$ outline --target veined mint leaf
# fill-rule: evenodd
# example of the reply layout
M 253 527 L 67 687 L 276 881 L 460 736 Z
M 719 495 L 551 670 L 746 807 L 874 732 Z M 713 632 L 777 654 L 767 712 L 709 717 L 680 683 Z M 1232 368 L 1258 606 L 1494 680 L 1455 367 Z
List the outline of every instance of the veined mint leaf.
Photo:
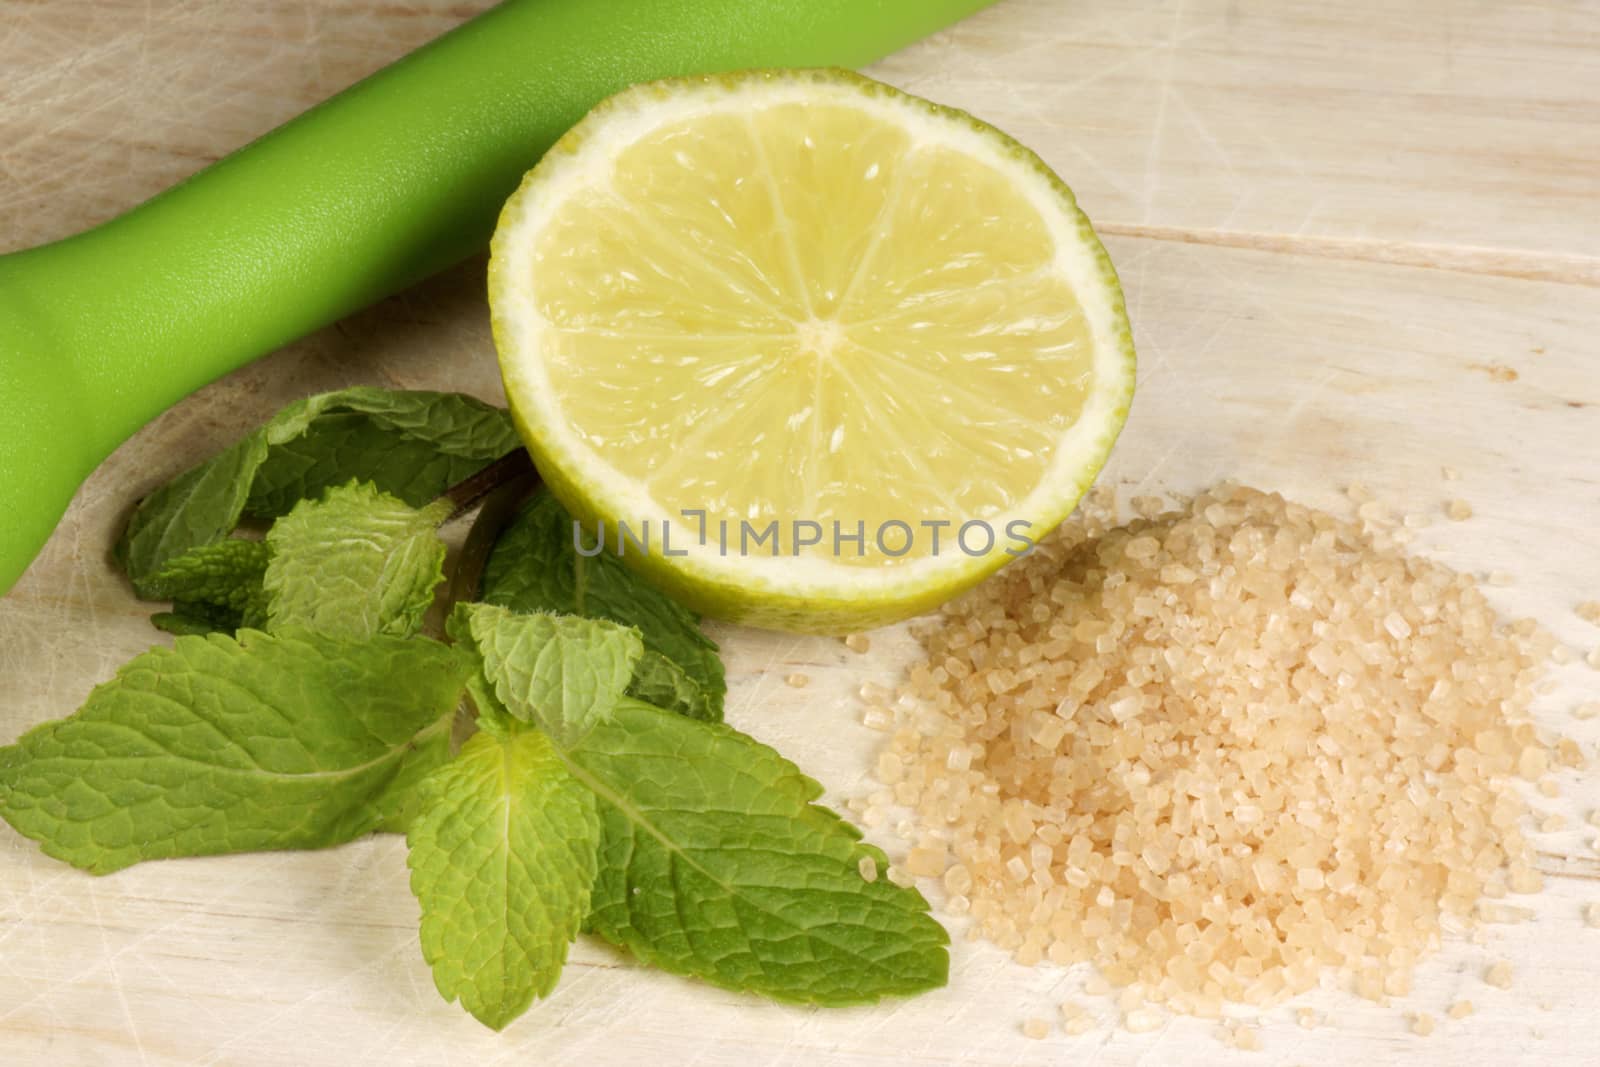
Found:
M 417 631 L 442 578 L 446 547 L 436 530 L 451 510 L 448 501 L 417 509 L 365 483 L 355 483 L 330 490 L 321 500 L 302 502 L 273 525 L 265 540 L 271 555 L 265 570 L 264 585 L 268 595 L 267 614 L 271 630 L 296 627 L 347 638 L 361 638 L 377 634 L 410 635 Z
M 624 695 L 694 719 L 702 713 L 704 702 L 696 684 L 671 661 L 655 653 L 646 651 L 640 656 Z M 467 689 L 480 716 L 480 726 L 493 729 L 495 724 L 510 725 L 517 719 L 504 705 L 485 676 L 481 651 L 471 631 L 471 606 L 459 603 L 447 620 L 446 628 L 449 635 L 465 653 L 473 657 L 477 667 L 467 681 Z
M 435 484 L 429 478 L 458 480 L 520 446 L 507 412 L 457 394 L 358 387 L 314 396 L 287 406 L 269 422 L 217 456 L 181 474 L 145 498 L 134 511 L 113 553 L 142 597 L 153 599 L 151 581 L 168 561 L 224 537 L 236 527 L 248 504 L 251 514 L 269 517 L 284 513 L 302 496 L 364 476 L 386 490 L 391 477 L 403 498 L 414 498 Z M 380 433 L 362 437 L 357 448 L 335 428 L 306 445 L 301 441 L 326 419 L 358 414 Z M 430 464 L 428 479 L 415 474 L 416 445 L 446 459 Z M 384 447 L 400 438 L 407 442 L 405 456 Z M 258 495 L 255 486 L 264 468 L 268 474 Z M 435 495 L 451 482 L 439 482 Z
M 467 692 L 477 713 L 478 729 L 509 730 L 519 721 L 504 705 L 495 693 L 493 684 L 485 677 L 482 653 L 471 631 L 471 604 L 457 603 L 446 621 L 446 634 L 454 641 L 457 648 L 473 664 L 466 683 Z
M 362 388 L 331 394 L 337 402 L 325 403 L 304 433 L 273 448 L 258 472 L 246 505 L 246 514 L 269 519 L 287 513 L 300 499 L 315 498 L 327 489 L 357 478 L 374 483 L 378 488 L 419 508 L 494 460 L 522 446 L 506 411 L 459 394 Z
M 243 615 L 228 608 L 196 601 L 174 601 L 171 611 L 154 613 L 150 617 L 150 623 L 158 629 L 178 636 L 217 633 L 233 634 L 243 626 Z
M 628 686 L 644 648 L 637 632 L 605 621 L 543 614 L 522 614 L 489 604 L 469 604 L 458 607 L 467 621 L 473 644 L 482 658 L 483 671 L 501 705 L 517 718 L 542 728 L 563 744 L 577 743 L 596 723 L 606 720 Z
M 193 548 L 168 562 L 151 579 L 148 590 L 151 596 L 174 601 L 174 610 L 151 617 L 156 627 L 179 633 L 232 632 L 242 626 L 259 629 L 265 622 L 266 598 L 262 583 L 270 551 L 264 542 L 229 538 Z
M 608 552 L 587 559 L 574 548 L 572 520 L 551 494 L 542 493 L 520 513 L 500 537 L 486 565 L 482 583 L 482 600 L 526 612 L 540 611 L 607 619 L 639 630 L 646 649 L 675 662 L 699 690 L 694 718 L 721 721 L 726 683 L 716 644 L 701 632 L 695 615 L 646 583 Z
M 656 652 L 644 651 L 636 666 L 633 678 L 627 689 L 627 695 L 641 701 L 690 718 L 705 721 L 720 721 L 711 717 L 712 708 L 720 709 L 720 702 L 712 702 L 697 683 L 672 660 Z
M 205 603 L 244 612 L 260 599 L 262 578 L 266 570 L 270 551 L 265 542 L 230 538 L 197 547 L 167 562 L 151 579 L 152 589 L 164 599 Z
M 471 661 L 445 645 L 423 639 L 376 638 L 358 643 L 317 635 L 244 632 L 239 636 L 179 637 L 172 648 L 157 647 L 127 663 L 112 681 L 97 687 L 76 715 L 37 727 L 0 752 L 0 815 L 53 856 L 94 873 L 107 873 L 143 860 L 258 850 L 324 847 L 400 823 L 416 781 L 447 759 L 451 721 Z
M 442 997 L 459 1003 L 482 1022 L 498 1031 L 555 987 L 572 941 L 582 926 L 596 874 L 600 825 L 593 795 L 572 777 L 544 734 L 513 723 L 509 728 L 483 731 L 470 738 L 455 759 L 432 772 L 419 786 L 419 811 L 407 834 L 412 889 L 422 906 L 421 946 Z
M 599 875 L 594 886 L 589 923 L 593 931 L 663 969 L 786 1001 L 840 1006 L 922 991 L 946 982 L 948 937 L 916 890 L 861 878 L 858 863 L 869 854 L 884 869 L 883 854 L 860 843 L 858 830 L 814 802 L 822 789 L 775 751 L 724 725 L 698 723 L 625 698 L 567 757 L 575 777 L 595 792 L 603 825 Z
M 142 599 L 166 599 L 151 582 L 167 563 L 199 547 L 223 538 L 237 526 L 254 473 L 264 458 L 268 447 L 265 433 L 259 429 L 210 460 L 184 472 L 140 501 L 113 552 Z

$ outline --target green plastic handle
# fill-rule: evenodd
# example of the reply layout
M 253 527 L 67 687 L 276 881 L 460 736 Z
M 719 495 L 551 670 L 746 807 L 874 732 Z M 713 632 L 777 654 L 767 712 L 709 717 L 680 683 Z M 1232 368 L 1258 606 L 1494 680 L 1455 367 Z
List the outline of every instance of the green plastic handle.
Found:
M 500 205 L 539 156 L 595 103 L 631 83 L 667 76 L 757 67 L 863 65 L 986 5 L 994 0 L 509 0 L 111 222 L 66 240 L 0 257 L 0 594 L 9 589 L 44 543 L 83 478 L 131 433 L 188 393 L 245 363 L 469 256 L 487 243 Z

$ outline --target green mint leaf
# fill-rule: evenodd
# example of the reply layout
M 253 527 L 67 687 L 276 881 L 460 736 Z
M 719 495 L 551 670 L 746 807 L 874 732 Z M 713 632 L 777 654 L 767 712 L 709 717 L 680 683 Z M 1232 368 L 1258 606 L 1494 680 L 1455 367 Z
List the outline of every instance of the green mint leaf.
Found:
M 504 731 L 514 728 L 518 721 L 499 699 L 492 683 L 485 677 L 482 653 L 471 631 L 471 604 L 457 603 L 446 621 L 446 633 L 455 642 L 457 649 L 473 664 L 466 683 L 466 690 L 477 713 L 476 725 L 479 729 Z
M 627 695 L 645 703 L 700 721 L 720 721 L 713 717 L 714 710 L 720 712 L 720 702 L 711 701 L 697 682 L 672 660 L 655 652 L 645 651 L 638 661 L 633 678 L 627 689 Z
M 433 772 L 419 785 L 419 812 L 407 832 L 411 886 L 422 907 L 421 946 L 442 997 L 455 1001 L 487 1026 L 499 1030 L 555 987 L 569 949 L 586 916 L 596 872 L 600 825 L 593 795 L 572 777 L 545 735 L 534 729 L 515 725 L 504 731 L 480 732 L 468 740 L 456 758 Z
M 300 627 L 340 637 L 361 638 L 376 634 L 409 635 L 417 632 L 442 577 L 446 548 L 436 529 L 452 510 L 448 500 L 417 509 L 365 483 L 354 483 L 329 490 L 322 500 L 302 502 L 275 523 L 265 538 L 271 555 L 264 575 L 269 628 Z
M 155 628 L 176 636 L 201 636 L 215 632 L 231 632 L 235 627 L 231 626 L 232 617 L 219 618 L 209 613 L 214 610 L 208 605 L 184 605 L 180 607 L 176 606 L 174 611 L 151 614 L 150 621 Z
M 460 605 L 483 665 L 483 671 L 501 705 L 517 718 L 542 728 L 563 744 L 576 744 L 596 723 L 605 721 L 627 689 L 644 648 L 637 632 L 605 621 L 543 614 L 520 614 L 491 604 Z
M 671 659 L 699 687 L 700 697 L 692 717 L 720 722 L 727 682 L 716 644 L 701 632 L 696 616 L 634 574 L 608 551 L 587 559 L 575 551 L 571 518 L 552 495 L 543 492 L 520 513 L 499 538 L 487 562 L 482 582 L 482 600 L 526 612 L 540 611 L 607 619 L 639 630 L 646 650 Z
M 367 415 L 338 413 L 318 418 L 302 436 L 272 450 L 257 476 L 244 512 L 249 517 L 269 519 L 288 513 L 301 499 L 315 499 L 327 490 L 358 477 L 415 506 L 423 505 L 485 466 L 481 459 L 453 456 L 439 451 L 435 444 L 383 426 Z
M 259 470 L 246 505 L 246 514 L 270 519 L 289 512 L 299 500 L 318 497 L 327 489 L 360 478 L 414 506 L 421 506 L 491 462 L 522 446 L 507 412 L 461 394 L 356 388 L 329 395 L 304 433 L 274 448 Z
M 226 607 L 200 602 L 180 601 L 174 601 L 171 611 L 152 614 L 149 622 L 158 629 L 178 636 L 187 635 L 203 635 L 213 633 L 233 634 L 244 624 L 242 614 Z
M 134 511 L 113 553 L 141 597 L 157 600 L 151 582 L 167 563 L 195 548 L 224 538 L 235 528 L 248 507 L 251 514 L 270 518 L 288 511 L 299 498 L 364 476 L 386 490 L 391 477 L 401 498 L 418 504 L 432 496 L 414 499 L 435 483 L 405 473 L 407 463 L 415 467 L 419 452 L 396 456 L 377 438 L 366 438 L 360 448 L 344 448 L 339 433 L 318 434 L 310 449 L 301 441 L 326 419 L 355 413 L 377 427 L 390 443 L 397 437 L 448 459 L 428 466 L 428 478 L 458 480 L 520 446 L 507 412 L 461 395 L 420 391 L 408 392 L 359 387 L 318 395 L 291 404 L 250 435 L 213 458 L 181 474 L 143 499 Z M 258 496 L 255 486 L 265 468 L 268 476 Z M 440 482 L 433 496 L 452 482 Z
M 197 547 L 165 563 L 149 582 L 148 591 L 153 597 L 174 601 L 174 612 L 152 618 L 158 627 L 167 628 L 158 620 L 173 617 L 189 619 L 194 626 L 205 625 L 207 630 L 186 630 L 181 632 L 233 631 L 242 625 L 259 629 L 265 622 L 266 598 L 262 583 L 270 552 L 265 542 L 229 538 Z
M 196 548 L 224 538 L 238 523 L 254 473 L 268 452 L 267 435 L 259 429 L 210 460 L 183 473 L 139 502 L 112 554 L 130 578 L 138 595 L 145 599 L 166 599 L 152 582 L 167 564 Z
M 76 715 L 37 727 L 0 752 L 0 816 L 55 857 L 99 875 L 145 860 L 269 849 L 324 847 L 403 822 L 414 786 L 425 774 L 448 759 L 451 721 L 471 661 L 445 645 L 423 639 L 378 638 L 359 643 L 306 634 L 269 635 L 247 629 L 237 640 L 223 635 L 179 637 L 171 648 L 156 647 L 126 664 L 113 680 L 96 688 Z
M 948 980 L 947 935 L 916 890 L 861 878 L 858 865 L 864 855 L 886 868 L 883 854 L 860 843 L 858 831 L 815 801 L 821 787 L 771 749 L 724 725 L 698 723 L 625 698 L 567 757 L 576 777 L 596 793 L 603 825 L 599 875 L 593 889 L 590 929 L 649 963 L 735 990 L 750 990 L 784 1001 L 840 1006 L 924 991 Z

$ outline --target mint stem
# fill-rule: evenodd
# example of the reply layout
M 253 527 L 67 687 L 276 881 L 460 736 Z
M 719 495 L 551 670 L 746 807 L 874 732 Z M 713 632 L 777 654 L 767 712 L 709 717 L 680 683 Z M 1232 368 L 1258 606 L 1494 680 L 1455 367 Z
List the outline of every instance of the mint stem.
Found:
M 534 485 L 538 484 L 538 478 L 526 449 L 518 449 L 496 460 L 469 477 L 446 490 L 438 499 L 449 500 L 454 507 L 446 522 L 457 519 L 498 488 L 525 477 L 531 477 Z
M 456 486 L 459 490 L 505 465 L 505 472 L 516 468 L 507 462 L 521 456 L 521 469 L 502 478 L 474 498 L 482 500 L 482 505 L 465 539 L 451 579 L 448 599 L 451 604 L 474 601 L 478 597 L 484 568 L 496 542 L 519 508 L 540 486 L 541 480 L 527 458 L 527 452 L 518 450 Z M 456 500 L 454 488 L 444 495 Z

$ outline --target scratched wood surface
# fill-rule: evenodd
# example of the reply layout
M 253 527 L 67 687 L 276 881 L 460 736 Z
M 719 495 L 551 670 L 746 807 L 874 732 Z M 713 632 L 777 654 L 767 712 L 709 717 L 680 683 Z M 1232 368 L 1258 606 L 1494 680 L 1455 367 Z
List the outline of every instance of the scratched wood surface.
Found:
M 1123 274 L 1142 359 L 1138 403 L 1106 478 L 1128 487 L 1188 490 L 1229 475 L 1327 506 L 1355 478 L 1403 508 L 1437 516 L 1446 495 L 1470 500 L 1477 518 L 1420 530 L 1419 548 L 1462 569 L 1515 576 L 1489 595 L 1509 614 L 1533 614 L 1581 651 L 1600 643 L 1571 605 L 1600 595 L 1600 9 L 1592 2 L 1200 0 L 1114 4 L 1066 0 L 1004 0 L 996 8 L 878 65 L 877 76 L 994 121 L 1040 151 L 1080 193 Z M 871 1010 L 811 1011 L 780 1007 L 647 971 L 596 942 L 580 942 L 557 994 L 498 1036 L 439 999 L 419 955 L 401 841 L 381 837 L 330 851 L 156 863 L 97 880 L 42 858 L 31 844 L 0 826 L 0 1062 L 8 1065 L 545 1063 L 868 1064 L 1596 1063 L 1600 932 L 1583 927 L 1580 905 L 1600 899 L 1596 830 L 1579 828 L 1539 838 L 1547 885 L 1531 924 L 1490 928 L 1486 945 L 1456 937 L 1419 970 L 1414 995 L 1384 1008 L 1356 1000 L 1333 984 L 1302 1001 L 1331 1016 L 1329 1027 L 1301 1031 L 1285 1008 L 1263 1018 L 1263 1054 L 1226 1051 L 1206 1023 L 1177 1019 L 1157 1032 L 1025 1041 L 1017 1024 L 1079 990 L 1087 968 L 1025 970 L 957 933 L 949 989 Z M 60 237 L 117 213 L 486 6 L 481 0 L 230 2 L 226 0 L 0 0 L 0 249 Z M 295 397 L 358 381 L 499 395 L 477 262 L 284 350 L 178 406 L 124 447 L 88 483 L 42 557 L 0 608 L 0 741 L 76 706 L 91 686 L 152 640 L 144 613 L 109 572 L 105 555 L 122 511 L 141 493 Z M 881 632 L 863 657 L 835 642 L 711 626 L 728 655 L 731 720 L 795 757 L 841 801 L 861 789 L 877 736 L 859 725 L 851 694 L 863 680 L 891 681 L 916 650 L 901 628 Z M 1567 709 L 1600 694 L 1600 672 L 1562 667 L 1539 713 L 1596 755 L 1600 722 L 1571 722 Z M 1478 1013 L 1423 1040 L 1407 1033 L 1402 1010 L 1441 1011 L 1458 996 L 1473 999 Z M 1560 808 L 1576 828 L 1600 800 L 1593 772 L 1566 775 Z M 1480 970 L 1499 957 L 1516 964 L 1512 990 L 1485 987 Z M 795 669 L 813 678 L 804 691 L 781 684 Z

